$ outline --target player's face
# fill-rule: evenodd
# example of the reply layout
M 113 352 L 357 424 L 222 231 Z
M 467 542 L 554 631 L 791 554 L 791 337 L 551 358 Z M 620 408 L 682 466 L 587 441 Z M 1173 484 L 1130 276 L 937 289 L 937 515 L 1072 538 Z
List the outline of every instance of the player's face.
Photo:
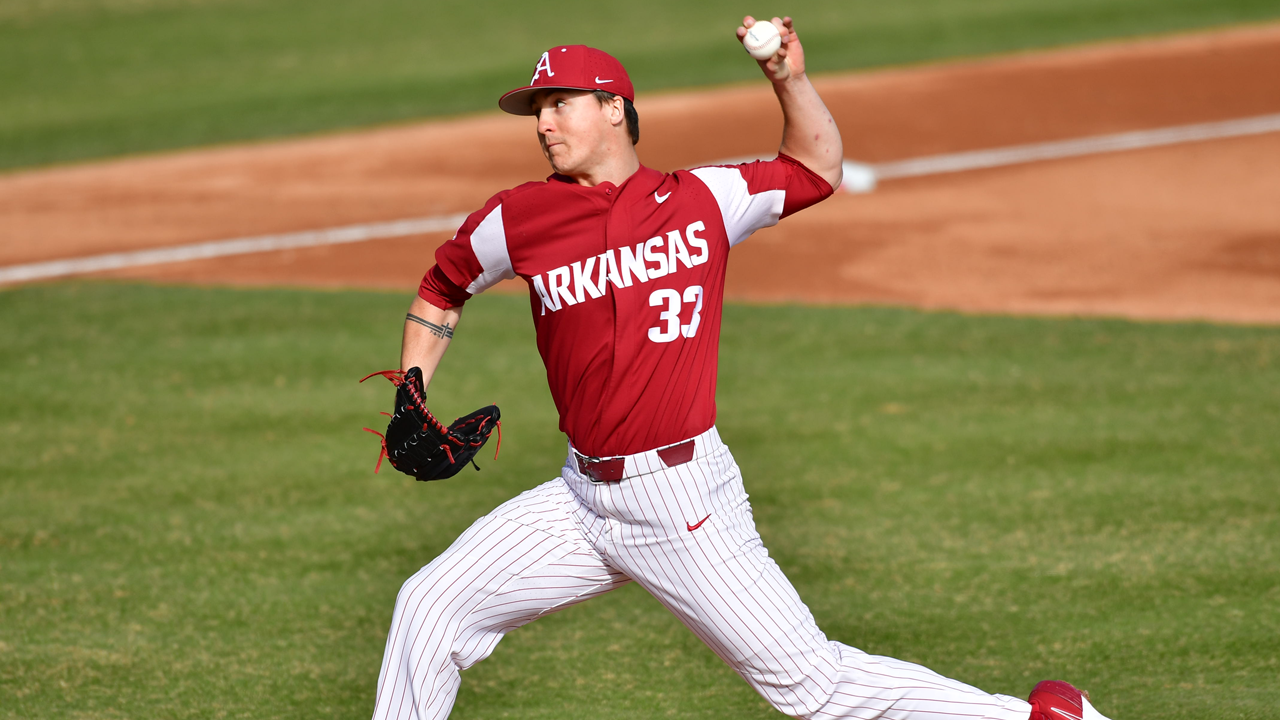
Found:
M 535 94 L 531 103 L 537 119 L 537 131 L 542 149 L 555 172 L 570 176 L 586 174 L 606 156 L 614 127 L 609 118 L 609 104 L 602 105 L 590 92 L 553 90 Z

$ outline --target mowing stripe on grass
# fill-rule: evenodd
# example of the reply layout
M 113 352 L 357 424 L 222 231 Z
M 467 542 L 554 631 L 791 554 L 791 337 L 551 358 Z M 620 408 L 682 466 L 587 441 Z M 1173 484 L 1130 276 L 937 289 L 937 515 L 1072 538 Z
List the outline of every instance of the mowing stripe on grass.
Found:
M 1280 131 L 1280 114 L 1206 123 L 932 156 L 870 165 L 845 160 L 846 181 L 841 188 L 848 192 L 870 192 L 878 181 L 1000 167 L 1018 164 L 1269 133 Z M 407 236 L 424 233 L 454 231 L 466 219 L 467 213 L 447 215 L 273 235 L 231 239 L 187 245 L 0 267 L 0 284 L 30 281 L 117 269 L 255 253 Z M 750 161 L 756 157 L 719 161 L 723 163 Z

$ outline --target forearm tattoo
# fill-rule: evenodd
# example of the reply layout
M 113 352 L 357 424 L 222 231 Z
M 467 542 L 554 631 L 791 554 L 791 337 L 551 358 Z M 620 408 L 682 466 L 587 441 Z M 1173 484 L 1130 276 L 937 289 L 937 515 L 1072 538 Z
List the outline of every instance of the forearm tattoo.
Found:
M 406 316 L 406 321 L 412 321 L 425 327 L 434 335 L 442 339 L 452 339 L 454 332 L 454 328 L 450 326 L 447 322 L 442 326 L 436 324 L 426 320 L 411 313 Z

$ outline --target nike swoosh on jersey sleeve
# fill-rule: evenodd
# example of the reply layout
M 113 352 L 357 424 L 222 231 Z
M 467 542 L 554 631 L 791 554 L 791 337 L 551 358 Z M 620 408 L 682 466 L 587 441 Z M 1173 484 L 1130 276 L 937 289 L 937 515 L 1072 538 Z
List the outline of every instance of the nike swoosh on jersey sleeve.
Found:
M 502 214 L 502 205 L 498 204 L 475 228 L 470 235 L 470 245 L 483 270 L 466 288 L 467 292 L 474 295 L 484 291 L 501 280 L 515 278 L 515 274 L 509 255 Z
M 771 189 L 751 194 L 746 180 L 738 168 L 731 166 L 710 166 L 697 168 L 690 171 L 710 189 L 718 204 L 724 221 L 730 245 L 736 245 L 757 230 L 777 224 L 783 211 L 786 194 L 784 189 Z

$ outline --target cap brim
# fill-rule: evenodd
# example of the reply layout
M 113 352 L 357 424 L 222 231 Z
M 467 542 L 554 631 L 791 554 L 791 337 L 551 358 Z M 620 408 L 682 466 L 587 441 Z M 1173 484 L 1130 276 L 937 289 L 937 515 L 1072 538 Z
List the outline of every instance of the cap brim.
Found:
M 535 114 L 532 109 L 531 100 L 534 93 L 545 90 L 576 90 L 590 92 L 599 89 L 594 87 L 580 87 L 579 86 L 531 86 L 519 88 L 508 92 L 500 98 L 498 104 L 500 109 L 510 114 L 522 116 L 531 116 Z

